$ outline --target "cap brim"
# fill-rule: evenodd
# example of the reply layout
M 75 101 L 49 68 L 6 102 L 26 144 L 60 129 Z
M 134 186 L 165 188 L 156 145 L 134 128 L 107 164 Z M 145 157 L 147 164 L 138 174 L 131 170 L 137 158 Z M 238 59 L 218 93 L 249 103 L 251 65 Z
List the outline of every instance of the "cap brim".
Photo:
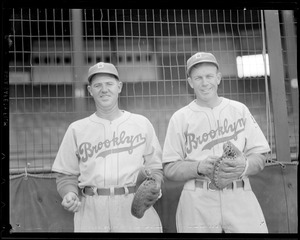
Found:
M 219 66 L 216 62 L 212 61 L 205 60 L 201 60 L 199 61 L 194 63 L 190 66 L 189 67 L 187 70 L 187 73 L 189 76 L 191 68 L 196 65 L 202 63 L 209 63 L 214 64 L 219 70 Z
M 117 78 L 118 81 L 119 79 L 120 78 L 116 75 L 110 72 L 98 72 L 91 74 L 88 78 L 88 82 L 90 82 L 91 78 L 96 75 L 99 74 L 108 74 L 113 76 Z

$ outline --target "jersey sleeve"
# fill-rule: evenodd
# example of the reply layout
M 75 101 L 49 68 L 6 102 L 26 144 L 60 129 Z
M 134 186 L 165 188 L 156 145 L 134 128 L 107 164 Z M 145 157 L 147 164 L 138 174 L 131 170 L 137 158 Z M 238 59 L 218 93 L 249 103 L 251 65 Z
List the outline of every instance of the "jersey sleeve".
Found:
M 74 192 L 77 196 L 78 194 L 78 177 L 74 175 L 68 175 L 59 173 L 56 178 L 57 190 L 59 194 L 62 198 L 69 192 Z
M 180 160 L 184 160 L 185 158 L 185 139 L 184 130 L 181 129 L 181 125 L 179 122 L 180 120 L 173 115 L 170 120 L 169 123 L 166 134 L 163 150 L 163 163 L 174 162 Z
M 60 146 L 52 167 L 52 171 L 65 174 L 68 175 L 79 175 L 79 159 L 77 153 L 77 147 L 75 131 L 72 127 L 72 123 L 68 128 L 65 134 Z
M 246 136 L 246 142 L 245 149 L 244 153 L 247 155 L 254 153 L 258 154 L 262 153 L 266 153 L 270 151 L 270 148 L 268 143 L 262 131 L 251 113 L 247 107 L 245 107 L 245 114 L 246 122 L 245 126 Z
M 198 173 L 198 168 L 199 162 L 197 161 L 185 161 L 177 160 L 179 161 L 171 162 L 164 164 L 164 173 L 166 177 L 170 180 L 175 181 L 189 181 L 187 180 L 198 178 L 203 176 Z
M 145 167 L 152 169 L 162 169 L 162 150 L 160 144 L 156 135 L 154 127 L 152 125 L 148 119 L 146 121 L 147 127 L 147 131 L 146 148 L 144 156 L 145 162 Z

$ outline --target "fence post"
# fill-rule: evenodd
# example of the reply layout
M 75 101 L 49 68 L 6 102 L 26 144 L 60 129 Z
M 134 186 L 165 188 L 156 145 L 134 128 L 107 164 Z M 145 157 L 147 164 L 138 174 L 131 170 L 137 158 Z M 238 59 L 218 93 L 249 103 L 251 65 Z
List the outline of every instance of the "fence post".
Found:
M 279 14 L 277 10 L 264 10 L 265 19 L 267 42 L 267 46 L 269 58 L 270 71 L 271 98 L 273 113 L 275 135 L 276 157 L 277 161 L 291 161 L 290 155 L 289 142 L 289 136 L 288 121 L 287 108 L 286 97 L 285 80 L 283 64 L 282 47 L 280 30 L 279 25 Z
M 293 138 L 297 138 L 297 134 L 299 134 L 299 129 L 298 125 L 299 121 L 299 92 L 297 74 L 297 47 L 296 38 L 297 38 L 295 26 L 293 18 L 294 16 L 294 11 L 290 10 L 284 10 L 282 12 L 284 28 L 284 40 L 286 52 L 287 68 L 287 75 L 289 79 L 290 86 L 292 107 L 293 115 L 293 120 L 295 124 L 295 131 L 298 131 Z M 295 145 L 298 146 L 297 151 L 299 151 L 299 141 L 297 145 L 297 140 L 292 139 Z M 292 160 L 297 160 L 298 153 L 292 156 Z M 291 143 L 291 147 L 294 147 L 293 143 Z
M 84 111 L 84 99 L 85 95 L 84 82 L 84 75 L 83 70 L 82 70 L 84 65 L 83 54 L 83 44 L 82 33 L 83 35 L 82 26 L 82 10 L 80 9 L 72 9 L 72 33 L 71 40 L 73 44 L 70 46 L 72 46 L 71 50 L 73 51 L 73 72 L 74 90 L 73 94 L 76 114 L 78 117 L 82 116 L 82 115 Z

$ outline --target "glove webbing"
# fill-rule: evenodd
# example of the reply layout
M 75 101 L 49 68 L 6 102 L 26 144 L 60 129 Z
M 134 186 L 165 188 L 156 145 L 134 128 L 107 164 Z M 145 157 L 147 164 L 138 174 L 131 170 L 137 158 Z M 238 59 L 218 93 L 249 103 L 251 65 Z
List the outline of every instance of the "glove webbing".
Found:
M 226 143 L 223 145 L 225 145 L 224 149 L 224 153 L 223 155 L 224 157 L 235 158 L 237 157 L 237 154 L 234 150 L 230 144 Z

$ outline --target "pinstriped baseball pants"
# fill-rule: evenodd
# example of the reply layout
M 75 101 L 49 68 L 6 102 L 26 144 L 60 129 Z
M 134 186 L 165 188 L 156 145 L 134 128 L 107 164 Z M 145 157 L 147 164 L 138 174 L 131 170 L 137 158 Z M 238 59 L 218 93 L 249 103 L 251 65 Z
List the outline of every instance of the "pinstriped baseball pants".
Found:
M 263 213 L 258 201 L 251 188 L 249 179 L 246 179 L 245 188 L 226 189 L 226 190 L 213 191 L 203 188 L 184 187 L 178 205 L 176 215 L 176 224 L 178 232 L 218 233 L 222 233 L 222 230 L 227 233 L 268 233 L 267 227 Z

